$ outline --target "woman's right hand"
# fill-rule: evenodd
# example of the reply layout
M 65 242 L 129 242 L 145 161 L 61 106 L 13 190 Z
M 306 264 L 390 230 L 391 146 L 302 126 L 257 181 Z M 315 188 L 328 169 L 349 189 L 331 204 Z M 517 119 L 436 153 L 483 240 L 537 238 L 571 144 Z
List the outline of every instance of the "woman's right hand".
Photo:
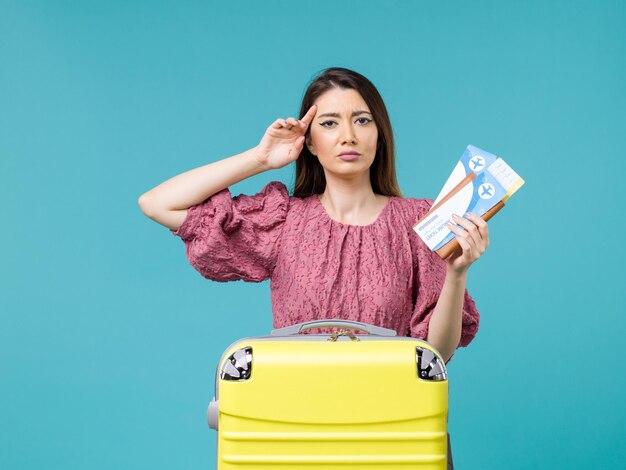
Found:
M 300 121 L 291 117 L 287 119 L 278 119 L 268 127 L 261 141 L 258 146 L 255 158 L 263 165 L 270 169 L 277 169 L 287 165 L 297 159 L 303 147 L 306 131 L 313 118 L 317 111 L 317 105 L 312 105 Z

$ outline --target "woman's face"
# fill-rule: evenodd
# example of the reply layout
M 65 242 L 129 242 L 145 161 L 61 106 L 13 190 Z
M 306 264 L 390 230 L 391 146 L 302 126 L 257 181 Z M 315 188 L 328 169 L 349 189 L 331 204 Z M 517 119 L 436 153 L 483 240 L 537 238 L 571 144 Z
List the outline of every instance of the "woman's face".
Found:
M 345 89 L 333 88 L 324 93 L 313 103 L 317 105 L 317 110 L 310 127 L 310 135 L 307 145 L 312 154 L 316 155 L 323 168 L 327 171 L 344 175 L 368 172 L 374 160 L 377 147 L 378 131 L 369 108 L 359 93 L 353 89 Z M 339 158 L 339 154 L 346 151 L 354 151 L 360 154 L 356 159 L 350 161 Z

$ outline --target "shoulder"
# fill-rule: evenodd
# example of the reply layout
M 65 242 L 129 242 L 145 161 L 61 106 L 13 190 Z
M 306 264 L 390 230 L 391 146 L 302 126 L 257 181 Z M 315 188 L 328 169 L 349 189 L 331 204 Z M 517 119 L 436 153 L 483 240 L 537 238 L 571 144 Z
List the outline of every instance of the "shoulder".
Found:
M 291 209 L 300 208 L 304 205 L 310 204 L 315 196 L 301 197 L 295 196 L 291 194 L 289 189 L 283 182 L 275 180 L 270 182 L 265 185 L 258 195 L 261 196 L 266 203 L 274 206 L 282 211 L 292 212 Z
M 393 197 L 395 203 L 408 224 L 413 225 L 429 211 L 433 204 L 433 199 L 425 198 L 409 198 Z
M 255 194 L 247 194 L 243 193 L 232 197 L 228 188 L 213 196 L 215 205 L 226 220 L 228 225 L 237 225 L 241 224 L 264 230 L 272 228 L 284 222 L 290 206 L 290 197 L 286 186 L 281 181 L 271 181 Z
M 278 180 L 274 180 L 267 183 L 256 195 L 277 197 L 278 198 L 289 198 L 289 193 L 288 189 L 285 184 Z
M 244 194 L 240 194 L 232 198 L 239 209 L 244 213 L 262 209 L 271 209 L 281 211 L 288 208 L 290 198 L 288 189 L 285 184 L 279 181 L 271 181 L 255 194 L 251 195 Z

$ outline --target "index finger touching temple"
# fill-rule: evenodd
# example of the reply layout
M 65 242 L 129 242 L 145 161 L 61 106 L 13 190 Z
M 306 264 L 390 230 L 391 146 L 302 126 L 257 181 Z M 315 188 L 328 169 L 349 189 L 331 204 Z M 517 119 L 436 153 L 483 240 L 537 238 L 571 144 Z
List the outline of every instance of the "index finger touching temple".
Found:
M 307 125 L 308 125 L 313 118 L 317 110 L 317 105 L 313 104 L 311 107 L 303 117 L 300 121 Z

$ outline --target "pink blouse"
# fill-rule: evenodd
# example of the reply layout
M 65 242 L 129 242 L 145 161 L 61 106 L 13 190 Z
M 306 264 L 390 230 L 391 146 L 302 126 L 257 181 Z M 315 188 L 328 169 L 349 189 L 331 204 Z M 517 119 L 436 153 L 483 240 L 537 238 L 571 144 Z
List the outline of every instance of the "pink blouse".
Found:
M 374 222 L 366 226 L 347 225 L 330 217 L 316 195 L 303 198 L 290 196 L 285 185 L 278 181 L 271 181 L 257 194 L 232 197 L 228 188 L 215 194 L 203 202 L 190 208 L 182 225 L 171 233 L 183 239 L 190 264 L 205 278 L 220 282 L 239 280 L 258 282 L 270 279 L 274 329 L 307 321 L 331 318 L 359 321 L 392 329 L 399 335 L 426 339 L 430 319 L 445 280 L 445 263 L 423 243 L 411 227 L 432 206 L 432 200 L 392 197 Z M 466 290 L 462 315 L 462 333 L 459 346 L 467 346 L 476 334 L 479 324 L 479 315 L 474 302 Z M 327 333 L 333 330 L 317 328 L 302 333 Z

